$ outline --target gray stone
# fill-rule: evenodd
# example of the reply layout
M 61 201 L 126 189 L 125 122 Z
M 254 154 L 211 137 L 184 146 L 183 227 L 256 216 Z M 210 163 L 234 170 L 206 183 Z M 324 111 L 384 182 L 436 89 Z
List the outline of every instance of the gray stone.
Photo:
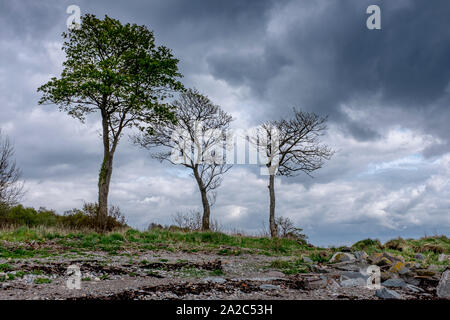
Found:
M 368 257 L 367 253 L 364 251 L 357 251 L 353 253 L 357 260 L 366 260 Z
M 277 285 L 267 284 L 261 284 L 259 287 L 260 289 L 265 290 L 279 290 L 280 288 L 281 287 Z
M 367 285 L 367 281 L 365 279 L 361 278 L 355 278 L 353 279 L 349 279 L 341 281 L 340 286 L 345 288 L 356 287 L 362 287 Z
M 410 269 L 405 267 L 403 268 L 402 268 L 398 270 L 398 274 L 402 275 L 406 275 L 406 274 L 410 273 Z
M 303 257 L 303 262 L 308 263 L 313 263 L 313 260 L 308 257 Z
M 351 262 L 356 260 L 356 258 L 353 254 L 345 252 L 338 252 L 334 254 L 330 260 L 330 263 L 337 262 Z
M 380 289 L 378 289 L 375 291 L 375 295 L 380 298 L 383 299 L 401 299 L 401 295 L 395 291 L 384 288 Z
M 446 271 L 442 273 L 441 278 L 438 285 L 436 290 L 438 297 L 443 298 L 450 299 L 450 270 L 446 270 Z
M 403 279 L 399 278 L 396 279 L 392 278 L 383 282 L 382 285 L 386 287 L 393 287 L 402 288 L 406 286 L 407 285 L 405 281 Z
M 423 254 L 419 253 L 415 255 L 415 259 L 420 260 L 424 260 L 425 258 L 425 256 Z
M 351 279 L 362 278 L 365 280 L 369 278 L 369 276 L 368 274 L 364 274 L 360 272 L 350 271 L 343 271 L 341 274 L 341 280 Z
M 420 284 L 420 279 L 419 279 L 412 277 L 405 277 L 407 278 L 403 278 L 407 283 L 412 285 L 416 286 Z
M 424 292 L 424 290 L 419 287 L 409 284 L 408 285 L 407 283 L 405 288 L 413 292 L 417 293 Z
M 226 281 L 226 279 L 219 277 L 207 277 L 203 279 L 206 282 L 211 282 L 220 284 L 221 283 L 225 283 Z
M 450 263 L 450 255 L 442 254 L 441 253 L 438 257 L 438 261 L 440 262 L 449 261 Z

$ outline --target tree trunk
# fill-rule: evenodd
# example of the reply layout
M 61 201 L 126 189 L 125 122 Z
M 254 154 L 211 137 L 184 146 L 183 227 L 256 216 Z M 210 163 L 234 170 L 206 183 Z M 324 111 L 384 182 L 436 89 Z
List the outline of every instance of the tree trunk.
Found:
M 99 181 L 98 185 L 99 189 L 98 200 L 99 206 L 98 219 L 99 227 L 101 231 L 105 231 L 107 222 L 108 212 L 108 200 L 109 190 L 112 173 L 112 169 L 113 159 L 112 155 L 108 153 L 104 155 L 104 159 L 102 165 L 99 176 Z
M 274 238 L 278 236 L 278 232 L 277 227 L 275 220 L 275 199 L 274 180 L 275 176 L 271 173 L 269 180 L 269 184 L 268 189 L 269 187 L 270 201 L 269 224 L 270 228 L 271 237 Z
M 98 188 L 99 188 L 98 197 L 98 217 L 97 226 L 101 231 L 105 231 L 107 222 L 108 212 L 108 200 L 109 190 L 112 173 L 113 162 L 114 148 L 110 151 L 110 142 L 109 131 L 108 118 L 106 113 L 102 111 L 102 121 L 103 137 L 104 153 L 103 160 L 99 175 Z M 113 142 L 114 146 L 116 144 Z
M 207 197 L 207 193 L 205 189 L 201 189 L 203 190 L 200 190 L 202 199 L 203 210 L 202 225 L 202 231 L 209 231 L 210 229 L 210 205 Z
M 203 184 L 203 182 L 198 172 L 198 170 L 196 167 L 192 170 L 194 171 L 194 176 L 198 184 L 201 195 L 202 203 L 203 207 L 202 226 L 202 231 L 209 231 L 210 229 L 210 206 L 207 195 L 207 191 Z

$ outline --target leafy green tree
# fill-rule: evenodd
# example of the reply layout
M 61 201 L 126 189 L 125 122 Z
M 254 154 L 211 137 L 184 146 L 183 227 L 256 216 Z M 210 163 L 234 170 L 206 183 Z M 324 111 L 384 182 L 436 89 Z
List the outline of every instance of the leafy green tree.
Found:
M 177 80 L 182 76 L 178 71 L 178 60 L 173 57 L 171 50 L 164 46 L 156 46 L 153 32 L 146 27 L 128 23 L 124 24 L 107 16 L 102 20 L 91 14 L 82 17 L 80 29 L 74 28 L 62 34 L 65 41 L 62 48 L 66 55 L 66 60 L 63 64 L 64 68 L 60 77 L 55 77 L 38 89 L 42 94 L 39 104 L 56 104 L 60 110 L 83 122 L 88 114 L 97 113 L 101 115 L 103 147 L 103 159 L 98 180 L 99 227 L 103 228 L 106 222 L 108 213 L 108 195 L 113 166 L 113 159 L 117 146 L 125 128 L 135 127 L 150 132 L 152 124 L 176 122 L 171 106 L 164 101 L 176 91 L 182 90 L 184 86 Z

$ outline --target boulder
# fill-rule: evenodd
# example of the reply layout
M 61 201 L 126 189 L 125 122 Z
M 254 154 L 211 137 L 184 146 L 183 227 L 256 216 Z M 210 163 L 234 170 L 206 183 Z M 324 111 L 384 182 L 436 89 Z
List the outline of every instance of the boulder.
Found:
M 438 297 L 441 298 L 450 299 L 450 269 L 447 269 L 446 271 L 442 273 L 441 278 L 438 285 L 436 290 L 437 294 Z
M 367 253 L 364 251 L 357 251 L 353 253 L 357 260 L 361 260 L 363 261 L 367 259 L 368 257 Z
M 392 287 L 401 288 L 406 287 L 407 284 L 406 283 L 403 279 L 399 278 L 395 279 L 389 279 L 383 282 L 382 285 L 383 286 L 388 287 Z
M 384 288 L 383 288 L 375 290 L 375 294 L 376 296 L 382 299 L 401 299 L 401 295 L 395 291 Z
M 397 261 L 397 262 L 393 264 L 390 270 L 391 272 L 401 274 L 405 274 L 409 272 L 409 270 L 406 266 L 404 262 L 400 261 Z
M 398 263 L 398 262 L 402 262 L 404 265 L 404 258 L 399 256 L 394 255 L 387 252 L 382 252 L 384 253 L 377 253 L 373 254 L 368 258 L 369 262 L 375 265 L 382 266 L 392 266 Z
M 438 261 L 441 262 L 447 261 L 450 262 L 450 255 L 442 254 L 441 253 L 438 257 Z
M 338 252 L 334 254 L 330 260 L 331 264 L 332 263 L 349 262 L 356 261 L 356 257 L 353 254 L 345 252 Z

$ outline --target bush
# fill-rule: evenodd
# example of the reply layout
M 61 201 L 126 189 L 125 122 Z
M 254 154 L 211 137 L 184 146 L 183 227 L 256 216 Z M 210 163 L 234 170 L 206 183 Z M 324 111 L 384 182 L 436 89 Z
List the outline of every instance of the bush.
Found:
M 97 204 L 85 203 L 82 209 L 73 209 L 64 213 L 64 215 L 58 215 L 55 211 L 42 208 L 36 210 L 33 208 L 26 208 L 21 205 L 18 205 L 11 208 L 0 206 L 0 227 L 9 226 L 21 226 L 34 227 L 39 226 L 54 227 L 58 226 L 74 230 L 83 229 L 97 229 L 98 223 L 98 208 Z M 119 208 L 112 206 L 109 211 L 106 226 L 106 231 L 110 231 L 126 227 L 126 221 Z
M 56 226 L 58 223 L 58 215 L 54 211 L 43 208 L 36 210 L 33 208 L 26 208 L 21 205 L 18 205 L 11 208 L 7 209 L 6 208 L 0 209 L 0 226 L 8 226 L 15 225 L 32 227 L 41 225 L 50 226 Z
M 352 247 L 351 248 L 356 251 L 359 250 L 363 250 L 367 251 L 368 250 L 383 249 L 381 242 L 377 239 L 374 240 L 369 238 L 367 239 L 361 240 L 352 245 Z
M 95 229 L 97 230 L 100 225 L 99 216 L 98 211 L 99 213 L 98 203 L 85 203 L 82 209 L 74 209 L 65 212 L 64 216 L 61 217 L 61 225 L 67 228 L 74 229 Z M 127 227 L 125 217 L 121 212 L 119 207 L 111 206 L 109 210 L 108 216 L 106 222 L 105 231 L 110 231 L 122 228 Z

